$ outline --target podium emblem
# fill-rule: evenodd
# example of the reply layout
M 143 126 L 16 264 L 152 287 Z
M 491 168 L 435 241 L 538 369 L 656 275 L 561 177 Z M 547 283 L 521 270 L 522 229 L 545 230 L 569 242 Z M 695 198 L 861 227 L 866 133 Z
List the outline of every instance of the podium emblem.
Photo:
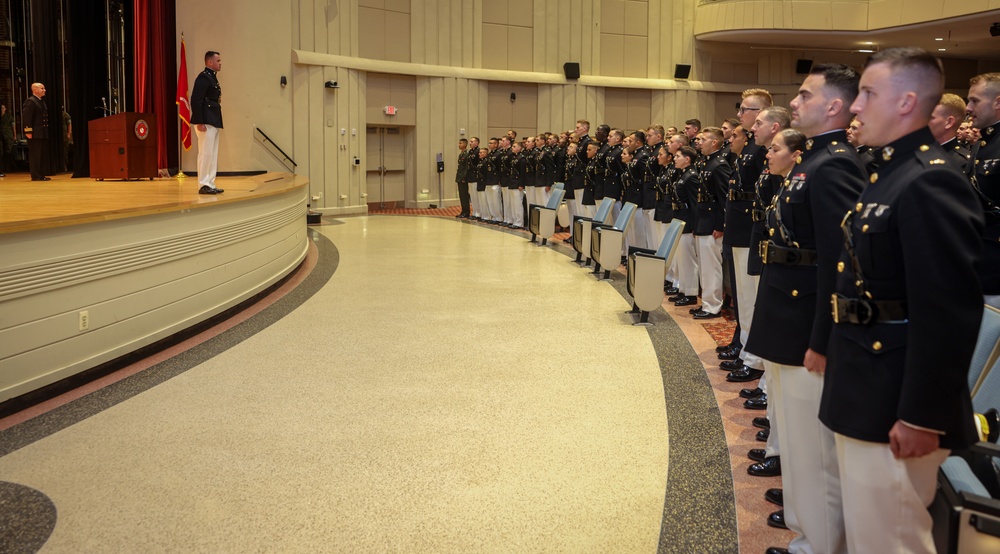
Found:
M 141 140 L 146 140 L 149 135 L 149 127 L 146 121 L 142 119 L 138 119 L 134 126 L 134 131 L 137 138 Z

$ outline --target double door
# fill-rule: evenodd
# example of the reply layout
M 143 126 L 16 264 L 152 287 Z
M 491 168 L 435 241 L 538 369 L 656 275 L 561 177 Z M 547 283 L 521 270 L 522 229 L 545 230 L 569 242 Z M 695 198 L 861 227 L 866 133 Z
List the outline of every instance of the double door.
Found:
M 369 205 L 380 209 L 404 206 L 405 201 L 405 162 L 404 135 L 400 127 L 367 127 L 367 147 L 366 182 Z

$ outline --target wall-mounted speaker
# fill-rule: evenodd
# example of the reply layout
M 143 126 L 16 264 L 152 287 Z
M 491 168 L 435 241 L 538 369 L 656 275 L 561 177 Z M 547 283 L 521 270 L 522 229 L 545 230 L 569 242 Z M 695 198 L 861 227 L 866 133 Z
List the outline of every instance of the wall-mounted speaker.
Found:
M 812 60 L 804 59 L 798 59 L 796 62 L 796 73 L 804 75 L 805 74 L 809 74 L 812 66 Z
M 688 79 L 691 69 L 691 65 L 687 64 L 675 64 L 674 79 Z
M 563 65 L 564 74 L 566 79 L 579 79 L 581 75 L 580 70 L 580 63 L 576 62 L 568 62 Z

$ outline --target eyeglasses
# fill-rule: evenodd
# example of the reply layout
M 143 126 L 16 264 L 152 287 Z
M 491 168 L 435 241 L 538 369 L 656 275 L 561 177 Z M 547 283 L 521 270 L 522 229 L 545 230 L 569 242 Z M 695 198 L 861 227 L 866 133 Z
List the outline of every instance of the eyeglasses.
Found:
M 738 114 L 741 115 L 747 112 L 755 111 L 759 111 L 763 108 L 754 108 L 746 107 L 748 108 L 741 107 L 739 108 L 738 109 Z

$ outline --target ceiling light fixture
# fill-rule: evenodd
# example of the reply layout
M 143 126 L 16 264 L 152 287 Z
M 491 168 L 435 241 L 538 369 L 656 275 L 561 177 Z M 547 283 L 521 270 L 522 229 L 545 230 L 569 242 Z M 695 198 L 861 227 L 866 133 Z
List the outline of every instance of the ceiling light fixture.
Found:
M 945 39 L 942 37 L 937 37 L 933 40 L 938 41 L 942 41 Z

